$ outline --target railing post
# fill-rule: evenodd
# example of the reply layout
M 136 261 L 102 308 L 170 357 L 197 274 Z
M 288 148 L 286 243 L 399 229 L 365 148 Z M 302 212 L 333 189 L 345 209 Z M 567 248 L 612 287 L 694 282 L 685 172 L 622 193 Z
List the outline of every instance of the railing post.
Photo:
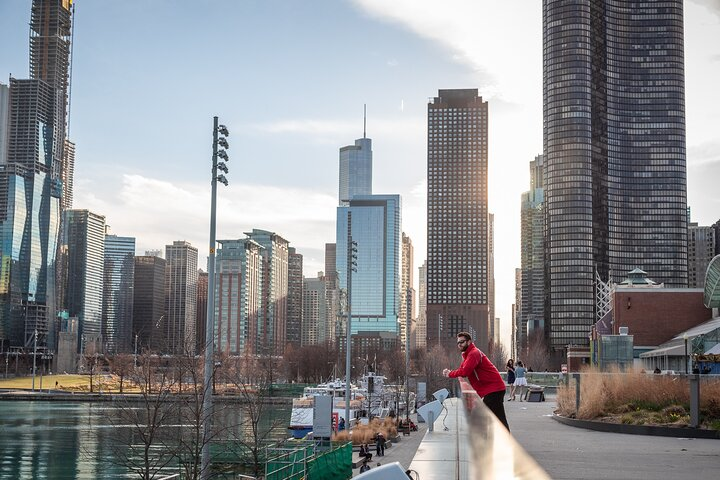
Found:
M 690 427 L 694 428 L 698 428 L 700 423 L 699 421 L 700 401 L 699 374 L 693 374 L 689 376 L 690 400 Z
M 574 373 L 573 375 L 575 379 L 575 389 L 576 393 L 575 406 L 575 412 L 576 418 L 578 417 L 580 405 L 580 373 Z

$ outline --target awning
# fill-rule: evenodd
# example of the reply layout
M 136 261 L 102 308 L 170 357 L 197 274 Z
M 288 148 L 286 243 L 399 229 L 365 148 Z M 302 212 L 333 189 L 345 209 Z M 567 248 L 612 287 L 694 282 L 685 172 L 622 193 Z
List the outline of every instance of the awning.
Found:
M 641 353 L 639 358 L 649 358 L 671 356 L 685 356 L 686 352 L 684 343 L 679 345 L 677 345 L 660 348 L 647 352 Z

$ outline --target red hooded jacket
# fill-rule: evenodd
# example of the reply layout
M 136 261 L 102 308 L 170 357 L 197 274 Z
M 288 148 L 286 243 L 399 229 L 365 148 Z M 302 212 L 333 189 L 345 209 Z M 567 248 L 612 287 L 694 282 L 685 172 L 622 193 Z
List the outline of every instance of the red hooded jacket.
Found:
M 466 350 L 462 353 L 463 361 L 461 367 L 448 373 L 449 378 L 466 377 L 471 385 L 481 398 L 491 393 L 499 391 L 505 391 L 506 387 L 504 382 L 498 371 L 486 355 L 477 348 L 471 341 Z

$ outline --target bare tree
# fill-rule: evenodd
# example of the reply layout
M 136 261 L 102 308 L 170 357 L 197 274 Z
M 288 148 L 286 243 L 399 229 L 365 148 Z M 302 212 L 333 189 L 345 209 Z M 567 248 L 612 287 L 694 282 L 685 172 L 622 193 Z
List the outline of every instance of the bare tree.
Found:
M 135 357 L 127 354 L 117 354 L 108 358 L 109 367 L 111 372 L 119 377 L 120 384 L 119 385 L 119 393 L 123 394 L 124 381 L 128 375 L 132 374 L 134 370 Z
M 261 423 L 261 419 L 267 419 L 273 406 L 269 400 L 272 395 L 272 383 L 278 374 L 278 359 L 270 356 L 258 357 L 247 354 L 242 357 L 236 357 L 231 368 L 224 370 L 226 377 L 222 380 L 233 386 L 233 390 L 237 392 L 236 400 L 240 403 L 241 414 L 238 419 L 237 412 L 228 410 L 225 413 L 226 419 L 224 423 L 233 425 L 232 431 L 228 430 L 226 437 L 234 440 L 228 444 L 233 453 L 243 459 L 246 465 L 250 467 L 253 475 L 259 477 L 264 471 L 264 449 L 270 443 L 272 431 L 288 422 L 286 418 L 272 418 L 268 424 Z
M 177 445 L 172 442 L 174 434 L 172 425 L 177 425 L 171 381 L 164 370 L 158 368 L 157 357 L 146 352 L 138 358 L 138 367 L 132 370 L 128 376 L 129 381 L 139 389 L 140 393 L 135 395 L 118 396 L 114 402 L 115 415 L 109 420 L 119 428 L 113 428 L 109 440 L 113 450 L 112 461 L 117 464 L 123 466 L 143 480 L 150 480 L 166 475 L 170 466 L 176 464 L 178 454 Z
M 396 351 L 385 352 L 381 365 L 383 374 L 392 382 L 399 382 L 405 377 L 405 353 L 399 350 L 394 350 Z
M 544 371 L 550 367 L 550 354 L 544 334 L 543 330 L 535 330 L 529 335 L 527 352 L 524 359 L 520 358 L 528 368 L 532 367 L 534 371 Z
M 491 361 L 499 371 L 504 371 L 506 363 L 509 358 L 509 356 L 504 346 L 501 342 L 497 341 L 491 344 L 490 350 L 487 354 Z
M 434 345 L 427 354 L 424 359 L 423 369 L 427 384 L 427 392 L 431 393 L 443 388 L 447 388 L 452 391 L 452 384 L 450 380 L 442 375 L 443 368 L 456 368 L 459 364 L 457 359 L 450 360 L 444 348 L 438 345 Z

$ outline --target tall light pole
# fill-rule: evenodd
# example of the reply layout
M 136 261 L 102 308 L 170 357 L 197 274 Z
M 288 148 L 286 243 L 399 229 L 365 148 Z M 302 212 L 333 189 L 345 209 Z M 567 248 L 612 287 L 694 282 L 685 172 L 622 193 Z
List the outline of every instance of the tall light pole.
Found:
M 345 420 L 348 431 L 351 425 L 350 412 L 351 390 L 350 384 L 351 382 L 351 320 L 352 288 L 352 272 L 357 270 L 357 243 L 352 240 L 352 213 L 348 210 L 347 217 L 347 311 L 346 334 L 346 378 L 345 401 Z
M 201 479 L 206 480 L 210 478 L 210 440 L 212 417 L 212 381 L 214 366 L 214 327 L 215 279 L 216 211 L 217 181 L 227 186 L 228 182 L 224 174 L 218 174 L 218 170 L 228 174 L 228 169 L 225 163 L 218 161 L 218 157 L 226 162 L 230 160 L 225 150 L 229 149 L 229 145 L 226 139 L 229 133 L 226 127 L 218 124 L 218 119 L 216 115 L 213 119 L 213 137 L 211 199 L 210 233 L 208 267 L 208 293 L 206 327 L 203 388 L 202 420 L 203 424 L 203 429 L 201 463 Z
M 33 393 L 35 390 L 35 360 L 37 357 L 37 328 L 35 329 L 35 333 L 33 336 L 34 340 L 33 341 Z
M 688 337 L 687 333 L 684 333 L 683 336 L 685 351 L 684 360 L 685 366 L 684 370 L 686 375 L 688 374 Z
M 410 370 L 409 366 L 410 344 L 410 332 L 412 308 L 412 290 L 409 286 L 406 290 L 406 330 L 405 334 L 406 338 L 405 349 L 405 370 L 406 384 L 405 386 L 406 390 L 405 394 L 406 398 L 406 423 L 409 429 L 409 380 Z M 399 411 L 397 415 L 401 415 Z

